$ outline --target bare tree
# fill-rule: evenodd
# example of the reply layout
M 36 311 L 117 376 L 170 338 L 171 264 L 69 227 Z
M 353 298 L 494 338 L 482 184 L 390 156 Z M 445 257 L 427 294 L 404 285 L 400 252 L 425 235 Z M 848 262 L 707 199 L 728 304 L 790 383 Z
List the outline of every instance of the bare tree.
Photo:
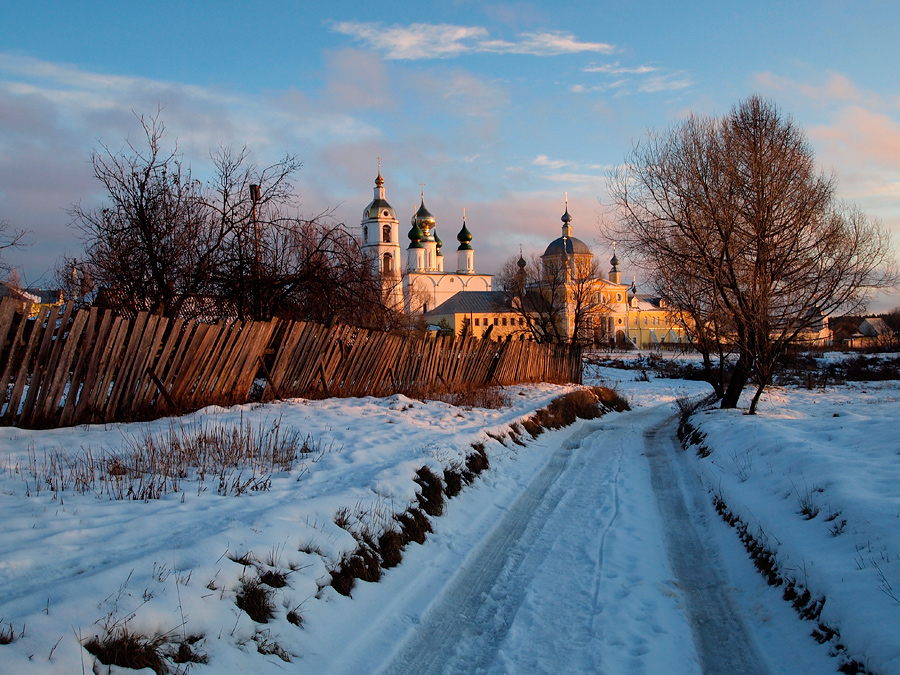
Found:
M 813 153 L 801 130 L 772 103 L 753 96 L 740 103 L 723 119 L 691 117 L 662 134 L 650 134 L 611 177 L 610 190 L 620 218 L 609 228 L 637 264 L 651 272 L 658 291 L 672 299 L 678 309 L 691 316 L 691 334 L 694 341 L 712 340 L 721 356 L 730 344 L 738 355 L 722 395 L 722 407 L 735 407 L 746 383 L 753 376 L 757 386 L 749 411 L 753 413 L 763 389 L 770 383 L 779 354 L 831 312 L 861 308 L 873 290 L 895 284 L 894 251 L 887 231 L 862 213 L 835 200 L 835 180 L 817 170 Z
M 540 257 L 533 255 L 529 265 L 522 258 L 512 258 L 505 262 L 495 280 L 514 312 L 524 319 L 524 326 L 521 330 L 530 334 L 535 341 L 544 343 L 588 345 L 603 337 L 602 323 L 597 320 L 611 312 L 602 291 L 601 274 L 596 262 L 582 263 L 578 268 L 564 267 L 554 268 L 544 264 Z
M 125 150 L 115 152 L 105 146 L 91 155 L 94 174 L 106 191 L 107 204 L 97 208 L 72 207 L 73 224 L 81 231 L 84 248 L 84 270 L 94 283 L 105 290 L 107 303 L 128 314 L 144 309 L 166 316 L 186 316 L 209 311 L 208 303 L 197 301 L 219 297 L 223 279 L 235 279 L 227 270 L 239 270 L 237 289 L 247 293 L 258 293 L 259 285 L 251 282 L 259 273 L 259 244 L 257 212 L 289 202 L 291 194 L 290 177 L 301 165 L 293 156 L 261 171 L 247 161 L 247 151 L 236 153 L 224 148 L 213 158 L 215 177 L 207 187 L 193 177 L 190 168 L 183 164 L 176 145 L 170 152 L 162 148 L 166 128 L 157 116 L 140 118 L 146 144 L 140 147 L 127 141 Z M 259 299 L 256 294 L 251 305 L 250 319 L 259 315 Z M 249 185 L 258 186 L 252 199 Z
M 13 271 L 14 267 L 6 261 L 3 257 L 8 250 L 19 248 L 25 245 L 26 232 L 21 230 L 11 230 L 8 223 L 4 221 L 0 221 L 0 272 L 4 277 Z

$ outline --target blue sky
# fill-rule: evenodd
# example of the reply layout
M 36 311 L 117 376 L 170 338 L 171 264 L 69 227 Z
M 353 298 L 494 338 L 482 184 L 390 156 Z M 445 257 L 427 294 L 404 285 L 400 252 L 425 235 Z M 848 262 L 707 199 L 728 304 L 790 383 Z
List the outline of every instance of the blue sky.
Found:
M 900 235 L 900 7 L 894 2 L 646 2 L 490 3 L 449 0 L 445 2 L 68 3 L 39 1 L 5 15 L 0 42 L 0 220 L 29 232 L 30 247 L 8 255 L 30 283 L 52 283 L 50 271 L 61 254 L 77 255 L 81 247 L 66 211 L 74 203 L 92 204 L 100 197 L 88 163 L 91 150 L 103 143 L 116 150 L 140 132 L 135 114 L 154 114 L 159 107 L 169 135 L 202 177 L 211 151 L 220 145 L 247 146 L 263 165 L 292 152 L 305 163 L 295 181 L 305 214 L 330 208 L 348 225 L 357 226 L 381 157 L 388 199 L 405 223 L 417 204 L 421 182 L 444 242 L 452 242 L 466 209 L 479 271 L 492 272 L 521 246 L 536 253 L 558 234 L 567 191 L 575 233 L 605 258 L 611 246 L 597 237 L 607 174 L 649 129 L 663 130 L 689 113 L 721 114 L 753 92 L 771 98 L 804 128 L 824 170 L 836 174 L 841 198 L 857 203 Z

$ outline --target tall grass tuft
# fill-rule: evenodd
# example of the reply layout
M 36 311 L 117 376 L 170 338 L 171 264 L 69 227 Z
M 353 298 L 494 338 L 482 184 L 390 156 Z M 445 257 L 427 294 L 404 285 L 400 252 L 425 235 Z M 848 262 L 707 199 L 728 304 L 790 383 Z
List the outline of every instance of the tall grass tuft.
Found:
M 80 494 L 90 493 L 116 500 L 148 500 L 184 490 L 187 482 L 200 493 L 212 486 L 219 495 L 238 495 L 251 491 L 269 490 L 272 473 L 291 471 L 305 460 L 315 461 L 335 447 L 317 443 L 297 429 L 283 428 L 280 420 L 255 425 L 186 427 L 172 424 L 166 432 L 157 435 L 147 429 L 125 438 L 121 451 L 97 450 L 87 447 L 73 453 L 61 448 L 50 451 L 39 458 L 33 448 L 29 452 L 27 472 L 23 476 L 28 484 L 28 494 L 45 489 L 57 493 L 70 491 Z

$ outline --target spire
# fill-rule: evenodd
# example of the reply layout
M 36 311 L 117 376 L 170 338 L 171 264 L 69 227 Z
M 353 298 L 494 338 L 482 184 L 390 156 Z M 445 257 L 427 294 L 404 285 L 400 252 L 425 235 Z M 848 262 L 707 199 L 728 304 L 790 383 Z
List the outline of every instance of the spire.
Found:
M 570 224 L 573 219 L 568 210 L 568 196 L 566 191 L 565 196 L 565 212 L 561 218 L 562 223 L 563 221 L 562 232 L 562 237 L 570 237 L 572 233 L 572 229 Z
M 381 174 L 381 158 L 379 157 L 377 158 L 378 164 L 378 173 L 375 182 L 376 187 L 382 187 L 384 183 L 384 180 Z

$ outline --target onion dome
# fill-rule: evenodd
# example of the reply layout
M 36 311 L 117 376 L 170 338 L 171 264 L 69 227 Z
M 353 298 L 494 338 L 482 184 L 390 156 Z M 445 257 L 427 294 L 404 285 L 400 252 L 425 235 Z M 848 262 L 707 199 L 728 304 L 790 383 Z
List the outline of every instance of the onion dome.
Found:
M 523 269 L 525 268 L 527 264 L 522 255 L 520 251 L 520 256 L 516 263 L 516 264 L 519 269 Z
M 443 243 L 438 234 L 435 228 L 432 232 L 433 238 L 436 244 L 436 256 L 442 256 L 441 248 Z
M 467 229 L 465 215 L 464 215 L 462 228 L 457 236 L 457 240 L 460 244 L 457 250 L 460 251 L 469 250 L 473 250 L 471 243 L 473 237 L 469 230 Z
M 418 226 L 422 234 L 421 241 L 434 241 L 431 232 L 435 225 L 435 218 L 424 205 L 424 195 L 422 195 L 422 200 L 420 206 L 413 217 L 413 223 Z
M 424 237 L 424 234 L 419 226 L 415 215 L 411 218 L 412 227 L 408 234 L 411 243 L 410 244 L 409 249 L 424 248 L 421 242 Z
M 633 282 L 629 290 L 632 294 L 634 296 L 638 295 L 637 294 L 636 279 L 633 279 Z
M 363 215 L 363 220 L 383 218 L 396 219 L 395 211 L 385 199 L 384 186 L 384 180 L 379 170 L 377 177 L 375 180 L 375 193 L 373 201 L 365 208 Z
M 614 251 L 614 254 L 610 261 L 611 265 L 614 270 L 617 268 L 619 261 Z

